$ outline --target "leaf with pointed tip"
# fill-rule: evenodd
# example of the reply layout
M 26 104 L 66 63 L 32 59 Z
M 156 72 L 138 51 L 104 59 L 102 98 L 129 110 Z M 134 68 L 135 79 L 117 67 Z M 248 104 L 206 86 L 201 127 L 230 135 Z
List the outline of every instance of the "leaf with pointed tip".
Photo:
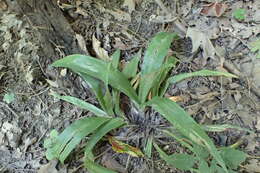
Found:
M 115 88 L 124 93 L 137 103 L 139 103 L 139 100 L 134 89 L 132 87 L 130 83 L 126 77 L 120 72 L 112 67 L 110 67 L 110 63 L 91 57 L 90 56 L 75 54 L 76 55 L 71 55 L 59 60 L 58 60 L 52 64 L 52 66 L 57 67 L 64 67 L 69 68 L 74 71 L 78 73 L 85 73 L 90 76 L 101 80 L 105 83 L 108 82 L 108 84 Z
M 141 58 L 141 56 L 142 50 L 139 50 L 139 51 L 125 66 L 122 72 L 123 72 L 123 73 L 127 78 L 131 78 L 136 76 L 138 68 L 138 64 Z
M 84 101 L 75 97 L 69 96 L 61 96 L 56 93 L 52 93 L 53 96 L 62 100 L 66 101 L 79 107 L 83 109 L 85 109 L 93 113 L 98 116 L 109 116 L 104 111 L 91 104 Z
M 211 76 L 221 76 L 228 77 L 237 78 L 237 76 L 227 72 L 214 71 L 210 70 L 201 70 L 199 71 L 187 73 L 183 73 L 173 76 L 169 78 L 168 78 L 166 86 L 162 89 L 162 95 L 165 94 L 166 91 L 169 85 L 170 84 L 174 84 L 188 78 L 193 77 Z
M 151 136 L 149 136 L 147 140 L 146 145 L 144 149 L 144 151 L 147 157 L 150 158 L 151 158 L 152 153 L 152 149 L 153 137 Z
M 225 163 L 216 148 L 214 144 L 204 131 L 200 125 L 196 123 L 196 122 L 191 116 L 187 114 L 183 108 L 182 108 L 176 103 L 166 98 L 155 97 L 145 105 L 153 106 L 152 107 L 152 108 L 159 112 L 165 118 L 181 133 L 192 141 L 199 145 L 203 146 L 210 152 L 214 159 L 216 159 L 223 169 L 223 171 L 227 173 L 228 172 Z
M 118 67 L 120 60 L 120 52 L 121 54 L 120 50 L 116 50 L 111 57 L 112 59 L 112 65 L 114 69 L 118 69 Z
M 178 36 L 174 33 L 170 33 L 162 32 L 155 35 L 149 44 L 144 56 L 144 58 L 141 69 L 141 79 L 139 89 L 139 96 L 141 103 L 144 103 L 150 90 L 153 86 L 155 83 L 155 81 L 159 75 L 158 74 L 162 66 L 171 44 L 172 40 Z

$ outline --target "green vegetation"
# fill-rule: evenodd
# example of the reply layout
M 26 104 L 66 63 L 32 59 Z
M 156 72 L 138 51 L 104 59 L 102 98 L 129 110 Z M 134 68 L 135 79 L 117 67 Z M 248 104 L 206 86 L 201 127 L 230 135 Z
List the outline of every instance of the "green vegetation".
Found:
M 44 145 L 47 149 L 46 156 L 49 160 L 56 158 L 63 163 L 75 147 L 87 136 L 85 149 L 84 164 L 87 170 L 94 173 L 107 172 L 115 172 L 95 163 L 93 149 L 98 142 L 103 138 L 113 140 L 112 136 L 106 136 L 111 130 L 120 128 L 130 123 L 126 118 L 124 110 L 120 110 L 120 105 L 122 93 L 129 97 L 133 105 L 141 112 L 138 116 L 142 116 L 145 111 L 152 109 L 158 112 L 173 126 L 167 130 L 158 128 L 157 130 L 179 142 L 184 147 L 190 152 L 186 153 L 175 153 L 168 155 L 160 148 L 156 138 L 152 135 L 148 137 L 145 147 L 141 150 L 145 153 L 145 157 L 150 158 L 155 148 L 162 159 L 166 161 L 169 165 L 182 170 L 189 170 L 193 172 L 208 172 L 229 173 L 245 160 L 246 155 L 242 152 L 230 147 L 216 148 L 213 142 L 206 133 L 203 126 L 198 123 L 176 103 L 169 99 L 164 97 L 164 95 L 169 85 L 190 77 L 199 76 L 216 76 L 237 77 L 231 73 L 203 70 L 191 73 L 186 73 L 174 76 L 169 76 L 169 72 L 175 67 L 178 61 L 175 57 L 167 56 L 168 50 L 173 40 L 177 38 L 177 34 L 161 32 L 157 34 L 151 41 L 144 55 L 140 71 L 138 65 L 141 58 L 141 50 L 134 56 L 130 62 L 125 65 L 122 70 L 119 66 L 120 52 L 116 51 L 111 57 L 111 60 L 103 60 L 84 55 L 71 55 L 59 60 L 52 64 L 55 67 L 63 67 L 68 68 L 82 77 L 89 85 L 99 101 L 100 108 L 77 98 L 69 96 L 61 96 L 55 93 L 53 96 L 78 106 L 97 115 L 93 117 L 87 117 L 77 120 L 68 127 L 60 134 L 54 129 L 50 134 L 50 138 L 46 139 Z M 143 155 L 140 151 L 133 147 L 123 144 L 118 141 L 114 144 L 125 146 L 118 152 L 124 152 L 133 156 L 142 157 Z M 212 128 L 206 127 L 211 130 L 218 127 Z M 128 149 L 132 151 L 122 151 Z
M 240 21 L 245 20 L 246 16 L 246 10 L 243 8 L 240 8 L 236 9 L 233 13 L 234 18 L 238 20 L 242 20 Z

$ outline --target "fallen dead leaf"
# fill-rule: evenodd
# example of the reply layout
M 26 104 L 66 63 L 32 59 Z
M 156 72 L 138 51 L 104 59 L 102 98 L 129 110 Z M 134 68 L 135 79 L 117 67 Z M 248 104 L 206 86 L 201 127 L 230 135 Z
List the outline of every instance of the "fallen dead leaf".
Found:
M 58 83 L 55 81 L 51 81 L 53 80 L 46 79 L 47 83 L 51 86 L 57 88 L 59 87 Z
M 183 101 L 183 98 L 180 96 L 173 96 L 169 97 L 169 99 L 175 102 L 179 102 Z
M 81 50 L 84 51 L 84 52 L 87 56 L 89 54 L 87 48 L 86 49 L 86 44 L 85 40 L 83 36 L 79 34 L 76 34 L 76 38 L 78 42 L 78 44 Z
M 256 159 L 251 159 L 250 161 L 249 159 L 249 164 L 248 164 L 242 167 L 245 167 L 248 173 L 249 172 L 260 173 L 260 162 Z
M 215 2 L 213 3 L 211 3 L 203 6 L 202 11 L 201 9 L 200 13 L 207 16 L 211 16 L 220 17 L 222 14 L 223 16 L 223 14 L 228 7 L 225 3 L 221 3 Z
M 136 6 L 135 1 L 136 0 L 124 0 L 123 7 L 128 7 L 128 10 L 131 15 L 132 11 L 136 10 L 135 9 L 135 4 Z
M 102 163 L 105 167 L 116 171 L 120 173 L 125 173 L 127 172 L 125 168 L 120 164 L 119 163 L 119 162 L 114 159 L 110 154 L 106 153 L 102 158 Z
M 115 19 L 121 22 L 126 21 L 130 23 L 131 22 L 131 18 L 130 14 L 118 9 L 114 10 L 107 10 L 106 8 L 106 12 L 107 12 L 114 16 Z
M 104 49 L 101 47 L 101 42 L 99 40 L 98 41 L 94 35 L 92 37 L 92 45 L 95 52 L 98 58 L 105 60 L 110 60 L 110 57 L 108 56 L 108 52 Z
M 37 173 L 49 173 L 47 172 L 54 173 L 58 173 L 58 169 L 57 171 L 56 166 L 58 162 L 57 160 L 53 160 L 48 163 L 40 167 L 40 168 Z
M 125 153 L 130 155 L 134 157 L 143 157 L 144 155 L 139 148 L 134 147 L 124 143 L 116 139 L 115 137 L 109 136 L 108 138 L 109 142 L 112 146 L 112 148 L 115 152 L 120 153 Z
M 113 47 L 121 50 L 127 50 L 128 46 L 124 44 L 120 38 L 116 37 L 115 40 L 115 45 L 114 43 Z
M 203 57 L 207 58 L 210 57 L 214 57 L 215 53 L 216 52 L 214 47 L 209 39 L 205 34 L 198 30 L 194 28 L 191 28 L 189 27 L 186 34 L 186 37 L 190 37 L 192 41 L 192 53 L 196 52 L 200 46 L 203 50 Z

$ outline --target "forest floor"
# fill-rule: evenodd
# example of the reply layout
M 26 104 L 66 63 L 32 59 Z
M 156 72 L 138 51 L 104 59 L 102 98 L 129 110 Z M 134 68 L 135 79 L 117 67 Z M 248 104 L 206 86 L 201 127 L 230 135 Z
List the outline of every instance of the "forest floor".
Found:
M 46 49 L 39 41 L 39 37 L 33 33 L 46 29 L 43 24 L 36 26 L 32 24 L 30 14 L 23 14 L 15 1 L 0 0 L 0 172 L 52 172 L 56 173 L 75 172 L 86 172 L 81 166 L 80 156 L 73 156 L 77 161 L 72 161 L 64 165 L 59 164 L 55 161 L 50 162 L 46 160 L 43 146 L 43 142 L 54 128 L 60 131 L 74 120 L 88 113 L 68 103 L 56 99 L 48 93 L 55 91 L 65 95 L 71 95 L 95 103 L 93 95 L 79 77 L 68 71 L 54 69 L 50 65 L 56 60 L 72 53 L 82 53 L 95 56 L 95 46 L 105 51 L 110 55 L 117 49 L 122 49 L 121 62 L 127 62 L 137 52 L 141 49 L 145 50 L 148 42 L 158 31 L 177 32 L 180 38 L 171 45 L 171 52 L 181 61 L 171 74 L 176 74 L 204 69 L 210 69 L 232 73 L 240 77 L 236 79 L 230 79 L 222 77 L 196 77 L 188 79 L 170 87 L 165 96 L 178 96 L 183 99 L 178 102 L 199 124 L 230 124 L 249 129 L 255 133 L 229 129 L 222 132 L 208 134 L 218 146 L 228 146 L 240 141 L 239 148 L 251 156 L 239 168 L 238 172 L 243 172 L 247 173 L 260 172 L 260 75 L 260 0 L 225 0 L 217 2 L 210 0 L 128 0 L 121 1 L 113 0 L 63 0 L 59 2 L 51 1 L 65 18 L 76 45 L 81 51 L 72 50 L 75 46 L 58 41 L 52 40 L 52 35 L 47 39 L 55 54 L 51 55 L 45 55 L 38 53 Z M 119 172 L 139 173 L 152 172 L 183 172 L 167 166 L 155 153 L 153 161 L 142 158 L 133 158 L 125 154 L 115 153 L 108 143 L 100 148 L 104 152 L 99 159 L 102 164 Z M 162 145 L 167 145 L 172 152 L 181 146 L 161 139 Z M 131 143 L 141 148 L 137 139 L 132 139 Z M 57 29 L 55 33 L 61 37 L 66 33 Z M 94 44 L 98 40 L 100 45 Z

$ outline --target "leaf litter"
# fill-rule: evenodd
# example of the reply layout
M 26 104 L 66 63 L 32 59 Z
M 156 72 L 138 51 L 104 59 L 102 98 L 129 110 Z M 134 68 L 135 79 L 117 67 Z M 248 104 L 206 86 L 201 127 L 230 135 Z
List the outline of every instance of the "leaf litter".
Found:
M 176 11 L 175 7 L 181 6 L 182 10 L 181 19 L 176 20 L 175 15 L 163 15 L 162 10 L 156 3 L 147 1 L 138 2 L 133 0 L 126 0 L 119 4 L 111 1 L 111 5 L 107 4 L 103 6 L 103 11 L 99 14 L 93 5 L 91 9 L 87 9 L 88 5 L 82 6 L 87 2 L 82 2 L 80 7 L 85 8 L 97 16 L 91 16 L 94 21 L 106 21 L 104 27 L 101 25 L 95 46 L 101 56 L 112 51 L 113 46 L 108 49 L 103 47 L 104 43 L 104 35 L 111 37 L 107 43 L 112 45 L 111 40 L 116 40 L 114 48 L 125 48 L 122 58 L 126 61 L 130 60 L 131 55 L 135 54 L 140 47 L 145 47 L 145 40 L 147 40 L 155 33 L 164 29 L 168 31 L 174 31 L 177 20 L 183 28 L 182 31 L 187 37 L 191 38 L 192 46 L 192 56 L 174 49 L 177 53 L 185 54 L 186 58 L 177 71 L 189 72 L 191 70 L 203 68 L 200 63 L 193 63 L 202 59 L 200 58 L 216 57 L 216 47 L 219 46 L 224 49 L 222 60 L 226 63 L 231 61 L 240 73 L 245 75 L 246 82 L 240 79 L 225 82 L 221 79 L 217 80 L 214 78 L 203 78 L 184 81 L 172 87 L 170 96 L 178 96 L 172 99 L 177 101 L 178 97 L 185 95 L 185 102 L 180 101 L 179 104 L 188 105 L 195 105 L 192 109 L 197 119 L 203 123 L 217 123 L 228 122 L 232 124 L 259 130 L 259 106 L 257 106 L 259 101 L 251 91 L 251 82 L 254 83 L 259 90 L 260 83 L 259 78 L 259 59 L 255 59 L 259 51 L 257 46 L 250 44 L 258 40 L 257 35 L 259 32 L 259 1 L 243 1 L 241 8 L 247 9 L 246 19 L 242 21 L 238 21 L 233 18 L 232 13 L 235 9 L 233 2 L 229 2 L 228 7 L 219 2 L 204 0 L 208 5 L 204 6 L 199 2 L 195 2 L 187 4 L 180 1 L 176 6 L 170 2 L 167 3 L 162 1 L 167 9 L 172 11 Z M 78 110 L 67 105 L 56 101 L 52 102 L 55 107 L 49 111 L 49 115 L 42 115 L 46 112 L 44 104 L 42 106 L 43 111 L 36 111 L 37 118 L 42 116 L 50 122 L 54 121 L 54 117 L 65 116 L 71 113 L 77 117 L 81 115 Z M 79 34 L 85 37 L 76 37 L 81 48 L 87 53 L 89 42 L 93 43 L 92 37 L 94 33 L 88 26 L 88 21 L 85 21 L 85 27 Z M 236 141 L 235 137 L 240 137 L 244 134 L 237 133 L 231 130 L 227 130 L 226 132 L 219 135 L 214 136 L 219 144 L 231 144 Z M 252 155 L 257 155 L 258 142 L 255 134 L 253 134 L 243 136 L 249 141 L 245 149 Z M 21 46 L 19 50 L 16 54 L 20 63 L 25 65 L 25 69 L 30 66 L 34 69 L 35 64 L 30 64 L 25 61 L 27 55 L 22 51 L 27 42 L 20 41 Z M 10 144 L 4 142 L 3 133 L 10 133 L 10 137 L 20 133 L 19 130 L 6 130 L 6 128 L 0 130 L 0 137 L 6 146 L 24 145 L 16 143 L 17 139 L 13 138 Z M 240 169 L 245 169 L 246 172 L 251 172 L 259 170 L 259 160 L 255 159 L 251 159 Z M 116 155 L 112 158 L 122 166 L 112 164 L 111 168 L 119 166 L 119 170 L 123 171 L 123 167 L 128 163 L 125 157 Z M 13 34 L 5 34 L 0 37 L 5 37 L 6 41 L 2 46 L 2 50 L 8 50 L 13 42 L 9 40 Z M 14 90 L 17 95 L 17 99 L 9 106 L 19 112 L 19 106 L 12 107 L 21 99 L 23 93 Z M 5 20 L 13 20 L 14 22 L 7 27 L 21 27 L 20 21 L 15 21 L 14 16 L 6 16 Z M 210 61 L 205 63 L 205 67 L 217 68 L 221 63 Z M 77 79 L 73 87 L 79 87 L 79 92 L 84 93 L 85 89 L 81 88 L 81 82 Z M 9 63 L 2 63 L 5 68 L 0 68 L 0 76 L 2 71 L 14 67 Z M 28 116 L 35 120 L 34 114 L 30 112 L 20 112 L 24 117 Z M 13 78 L 9 71 L 5 71 L 1 79 Z M 128 168 L 133 170 L 138 164 L 131 159 Z M 0 116 L 7 118 L 2 112 L 10 112 L 5 107 L 1 107 Z M 39 125 L 42 135 L 46 127 L 51 125 L 47 123 L 43 126 Z M 83 19 L 77 20 L 86 20 L 91 15 L 88 13 L 82 13 Z M 150 16 L 162 16 L 153 22 Z M 27 151 L 32 151 L 32 147 L 37 147 L 37 143 L 28 147 Z M 30 119 L 24 119 L 21 123 L 26 126 Z M 19 127 L 15 120 L 9 122 L 15 127 Z M 162 164 L 162 170 L 170 171 L 168 167 Z M 54 89 L 58 85 L 47 82 Z M 34 75 L 32 81 L 30 75 L 29 78 L 32 83 L 37 79 Z M 213 92 L 218 92 L 209 96 L 202 97 Z M 63 77 L 71 76 L 69 71 Z M 76 92 L 69 89 L 62 92 Z M 234 56 L 240 52 L 244 56 Z M 15 82 L 10 81 L 11 85 L 16 85 Z M 131 143 L 138 143 L 131 139 Z M 49 78 L 52 82 L 57 80 Z M 213 32 L 209 35 L 206 31 Z M 34 106 L 29 108 L 34 111 Z M 59 83 L 59 87 L 65 87 Z M 7 123 L 3 127 L 9 127 Z M 2 25 L 2 29 L 7 30 Z M 201 8 L 205 10 L 200 12 Z M 132 47 L 128 50 L 126 47 Z M 53 99 L 49 98 L 48 102 Z M 90 33 L 90 37 L 86 36 Z M 185 51 L 189 51 L 186 47 Z M 227 109 L 229 113 L 225 113 Z

